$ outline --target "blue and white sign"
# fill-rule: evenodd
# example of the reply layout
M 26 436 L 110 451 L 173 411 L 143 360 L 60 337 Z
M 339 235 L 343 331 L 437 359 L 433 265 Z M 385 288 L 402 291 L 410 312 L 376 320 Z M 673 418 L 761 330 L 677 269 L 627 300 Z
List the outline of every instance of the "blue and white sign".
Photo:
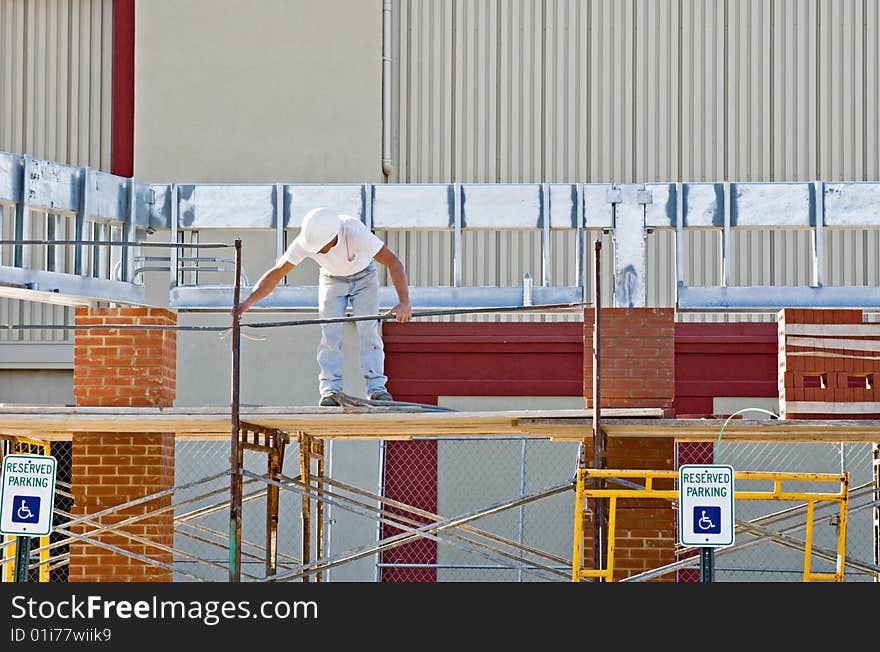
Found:
M 728 465 L 682 465 L 679 469 L 679 542 L 684 546 L 718 547 L 731 546 L 734 542 L 734 470 Z
M 25 455 L 10 454 L 2 458 L 2 489 L 0 489 L 0 534 L 11 535 L 46 536 L 51 532 L 54 500 L 57 460 L 51 456 Z

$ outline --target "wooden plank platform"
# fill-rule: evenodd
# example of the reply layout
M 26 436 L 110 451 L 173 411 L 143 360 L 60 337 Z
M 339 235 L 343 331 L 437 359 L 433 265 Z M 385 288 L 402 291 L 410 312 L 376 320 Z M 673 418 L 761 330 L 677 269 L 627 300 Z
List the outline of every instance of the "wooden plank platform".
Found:
M 243 422 L 293 433 L 302 432 L 321 439 L 401 439 L 452 436 L 521 435 L 562 441 L 574 441 L 591 438 L 593 413 L 588 409 L 423 412 L 381 407 L 326 408 L 304 407 L 241 406 L 240 417 Z M 181 408 L 110 408 L 14 405 L 0 405 L 0 435 L 21 436 L 44 440 L 67 440 L 76 432 L 174 432 L 178 438 L 227 440 L 231 438 L 231 410 L 227 407 Z M 880 420 L 758 420 L 732 419 L 723 430 L 723 441 L 848 442 L 880 442 Z M 659 409 L 621 409 L 602 410 L 602 427 L 609 437 L 671 437 L 681 441 L 717 441 L 724 419 L 664 419 Z
M 344 407 L 320 408 L 316 406 L 299 407 L 241 406 L 240 421 L 267 428 L 275 428 L 288 432 L 303 432 L 319 438 L 368 438 L 405 439 L 416 436 L 481 435 L 500 435 L 523 434 L 516 424 L 520 418 L 547 419 L 570 418 L 592 421 L 592 410 L 442 411 L 425 412 L 388 407 Z M 75 432 L 175 432 L 179 437 L 229 439 L 231 435 L 231 410 L 225 407 L 185 408 L 109 408 L 85 407 L 18 406 L 0 405 L 0 434 L 45 438 L 65 439 Z M 661 411 L 652 409 L 603 409 L 603 416 L 650 418 L 663 415 Z
M 680 441 L 717 441 L 723 425 L 722 441 L 799 442 L 826 442 L 871 443 L 880 441 L 880 420 L 784 420 L 768 419 L 764 420 L 732 419 L 724 427 L 725 419 L 673 419 L 603 418 L 602 427 L 609 437 L 670 437 Z M 519 428 L 531 436 L 547 436 L 555 440 L 580 439 L 586 431 L 589 438 L 590 420 L 560 418 L 551 420 L 540 418 L 525 418 L 518 421 Z

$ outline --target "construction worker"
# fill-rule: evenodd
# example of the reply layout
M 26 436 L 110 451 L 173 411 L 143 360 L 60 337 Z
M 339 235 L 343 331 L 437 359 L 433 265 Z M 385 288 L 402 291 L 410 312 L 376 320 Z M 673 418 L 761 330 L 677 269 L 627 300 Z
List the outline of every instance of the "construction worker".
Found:
M 310 210 L 304 217 L 300 234 L 295 238 L 273 267 L 262 275 L 247 298 L 238 305 L 240 315 L 269 294 L 288 273 L 305 258 L 311 258 L 320 265 L 319 284 L 319 318 L 343 318 L 350 301 L 353 316 L 378 315 L 378 262 L 387 268 L 398 297 L 398 303 L 384 314 L 393 314 L 398 322 L 409 322 L 412 316 L 407 279 L 403 265 L 397 256 L 357 218 L 340 214 L 326 206 Z M 355 321 L 359 340 L 360 365 L 364 377 L 367 395 L 370 400 L 394 400 L 386 388 L 387 377 L 384 373 L 384 348 L 377 319 Z M 320 406 L 339 406 L 336 394 L 342 391 L 343 376 L 342 322 L 321 324 L 322 336 L 318 351 Z

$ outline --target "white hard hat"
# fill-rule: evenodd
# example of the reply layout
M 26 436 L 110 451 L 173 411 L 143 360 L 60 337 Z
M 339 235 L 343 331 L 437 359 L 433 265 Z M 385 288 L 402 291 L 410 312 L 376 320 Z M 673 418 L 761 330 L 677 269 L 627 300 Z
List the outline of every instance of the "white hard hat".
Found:
M 303 219 L 301 230 L 301 242 L 304 249 L 310 253 L 316 253 L 330 242 L 339 232 L 341 220 L 337 212 L 327 207 L 318 207 L 309 211 Z

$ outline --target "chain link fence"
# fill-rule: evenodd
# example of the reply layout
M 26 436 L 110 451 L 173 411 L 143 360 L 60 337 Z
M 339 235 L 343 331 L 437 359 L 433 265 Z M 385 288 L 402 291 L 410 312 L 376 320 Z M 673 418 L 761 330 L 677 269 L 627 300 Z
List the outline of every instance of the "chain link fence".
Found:
M 401 501 L 414 500 L 424 509 L 445 516 L 478 514 L 466 523 L 495 544 L 489 549 L 473 545 L 474 539 L 466 541 L 448 537 L 440 541 L 417 541 L 383 555 L 380 563 L 382 581 L 497 582 L 538 581 L 566 581 L 570 578 L 573 523 L 573 492 L 545 494 L 547 490 L 571 482 L 576 464 L 577 444 L 518 437 L 445 437 L 430 441 L 390 442 L 385 451 L 385 496 L 392 492 Z M 401 482 L 394 474 L 403 475 L 415 481 L 410 483 Z M 524 504 L 510 505 L 522 497 L 531 499 Z M 386 528 L 384 534 L 393 534 L 393 528 Z
M 54 582 L 65 583 L 68 579 L 69 541 L 67 536 L 57 532 L 55 528 L 67 522 L 73 505 L 73 501 L 70 489 L 71 475 L 71 445 L 69 441 L 42 442 L 28 443 L 29 440 L 18 441 L 11 439 L 0 441 L 0 450 L 3 456 L 10 454 L 33 455 L 50 455 L 56 458 L 56 484 L 52 530 L 48 537 L 29 537 L 31 556 L 31 563 L 28 573 L 28 582 Z M 14 564 L 17 541 L 21 537 L 2 535 L 2 557 L 4 561 L 0 575 L 5 582 L 13 581 L 14 575 Z
M 230 498 L 230 443 L 226 441 L 179 440 L 176 447 L 175 480 L 176 489 L 173 499 L 175 507 L 175 582 L 202 579 L 209 581 L 227 581 L 229 564 Z M 265 482 L 244 478 L 242 491 L 241 550 L 241 572 L 243 582 L 266 576 L 265 546 L 267 525 L 266 520 L 267 503 Z M 299 496 L 289 491 L 281 491 L 279 496 L 278 543 L 278 569 L 284 569 L 301 563 L 301 502 Z M 244 470 L 264 476 L 267 470 L 267 456 L 257 451 L 244 450 Z M 297 476 L 299 472 L 299 448 L 295 441 L 286 447 L 282 469 L 287 476 Z
M 364 493 L 348 503 L 334 486 L 324 506 L 324 558 L 341 559 L 358 550 L 366 553 L 322 573 L 323 581 L 442 582 L 535 582 L 570 581 L 573 527 L 573 493 L 569 488 L 576 469 L 578 443 L 516 437 L 445 437 L 408 441 L 331 441 L 326 448 L 326 477 L 360 487 Z M 707 442 L 677 444 L 675 464 L 729 464 L 736 471 L 775 471 L 797 473 L 850 473 L 850 497 L 847 521 L 845 582 L 877 582 L 875 527 L 877 492 L 872 444 Z M 229 441 L 179 440 L 176 447 L 175 506 L 175 581 L 227 581 L 229 564 Z M 803 574 L 806 509 L 791 501 L 736 500 L 736 521 L 756 523 L 782 536 L 775 542 L 739 530 L 733 547 L 716 549 L 714 576 L 717 582 L 801 582 Z M 266 482 L 244 477 L 242 512 L 242 581 L 258 581 L 266 577 L 267 513 Z M 302 567 L 302 495 L 296 491 L 280 490 L 277 532 L 277 573 Z M 814 515 L 812 571 L 830 573 L 834 568 L 833 554 L 838 530 L 837 509 L 819 504 Z M 40 538 L 33 537 L 30 581 L 67 582 L 68 540 L 53 530 L 49 553 L 39 557 Z M 64 525 L 72 508 L 70 493 L 71 444 L 52 441 L 50 453 L 58 459 L 55 526 Z M 452 519 L 451 526 L 428 530 L 429 534 L 399 546 L 381 545 L 403 531 L 394 524 L 414 528 Z M 299 447 L 294 439 L 284 450 L 283 476 L 289 487 L 300 475 Z M 247 449 L 244 453 L 244 469 L 260 476 L 267 472 L 267 455 Z M 695 563 L 676 572 L 677 582 L 700 581 Z M 833 491 L 835 487 L 795 482 L 788 490 Z M 11 547 L 5 546 L 4 582 L 10 580 Z M 312 519 L 312 560 L 318 535 Z M 382 500 L 386 515 L 376 516 Z M 737 486 L 737 490 L 768 488 Z M 318 500 L 310 501 L 314 515 Z M 7 441 L 3 453 L 12 452 Z
M 676 445 L 676 467 L 685 464 L 728 464 L 736 471 L 776 471 L 796 473 L 850 473 L 849 502 L 846 529 L 846 558 L 845 581 L 875 581 L 879 570 L 873 557 L 874 535 L 872 531 L 876 488 L 872 470 L 872 444 L 735 442 L 689 443 Z M 714 579 L 719 582 L 801 582 L 803 578 L 806 511 L 802 504 L 786 501 L 762 500 L 736 500 L 734 507 L 736 522 L 754 522 L 786 536 L 790 545 L 759 538 L 749 533 L 738 532 L 734 546 L 715 551 Z M 837 507 L 828 502 L 816 505 L 813 522 L 813 552 L 811 571 L 830 574 L 834 569 L 834 554 L 838 533 Z M 835 491 L 838 486 L 825 483 L 792 482 L 786 485 L 786 491 Z M 677 580 L 681 582 L 699 582 L 699 569 L 679 569 Z M 753 481 L 736 485 L 737 490 L 767 490 L 770 483 Z M 695 556 L 698 551 L 690 550 L 683 556 Z M 830 558 L 821 556 L 821 551 L 828 551 Z

